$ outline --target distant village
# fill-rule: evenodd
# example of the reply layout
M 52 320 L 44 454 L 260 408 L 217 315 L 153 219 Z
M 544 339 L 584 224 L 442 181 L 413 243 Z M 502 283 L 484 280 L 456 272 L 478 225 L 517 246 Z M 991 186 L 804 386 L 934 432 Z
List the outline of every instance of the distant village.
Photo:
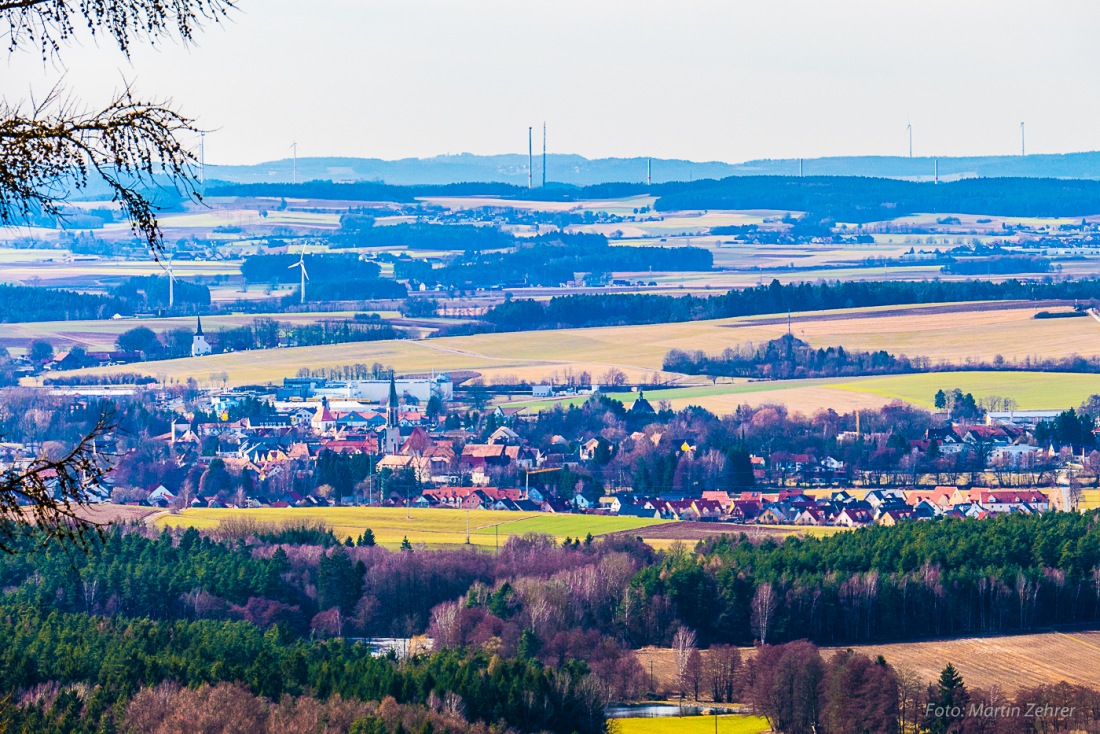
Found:
M 699 449 L 698 433 L 667 409 L 658 411 L 641 391 L 625 402 L 607 400 L 605 412 L 570 420 L 576 408 L 553 418 L 518 406 L 482 406 L 480 413 L 462 402 L 448 373 L 397 378 L 392 372 L 387 378 L 336 380 L 319 377 L 287 377 L 281 385 L 198 392 L 197 410 L 188 411 L 181 398 L 167 391 L 154 399 L 170 418 L 167 430 L 124 452 L 120 466 L 94 494 L 94 500 L 164 508 L 323 507 L 337 504 L 559 513 L 586 513 L 714 523 L 852 527 L 945 517 L 981 518 L 1002 513 L 1034 513 L 1082 507 L 1081 477 L 1099 457 L 1070 446 L 1038 445 L 1035 427 L 1060 413 L 1026 412 L 987 413 L 984 424 L 944 421 L 896 449 L 902 460 L 968 465 L 970 482 L 929 486 L 926 474 L 852 472 L 842 448 L 859 443 L 864 456 L 875 457 L 900 438 L 880 424 L 861 429 L 858 413 L 853 431 L 838 430 L 833 443 L 837 455 L 798 451 L 778 441 L 771 452 L 745 452 L 740 473 L 733 472 L 734 455 Z M 116 399 L 140 392 L 144 387 L 52 387 L 53 394 L 77 401 Z M 667 480 L 612 473 L 617 453 L 636 457 L 622 464 L 666 466 Z M 14 443 L 0 444 L 0 470 L 26 460 L 35 447 Z M 577 390 L 544 384 L 529 388 L 532 400 Z M 975 486 L 972 478 L 998 475 L 1012 472 L 999 486 Z

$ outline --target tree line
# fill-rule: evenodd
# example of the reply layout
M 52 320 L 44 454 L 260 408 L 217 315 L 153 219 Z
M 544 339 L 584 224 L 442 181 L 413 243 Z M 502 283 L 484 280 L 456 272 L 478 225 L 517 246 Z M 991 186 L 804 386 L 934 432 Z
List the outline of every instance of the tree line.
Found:
M 999 283 L 979 280 L 902 282 L 894 281 L 801 283 L 782 284 L 778 281 L 711 297 L 634 294 L 612 294 L 557 296 L 546 301 L 512 299 L 489 309 L 483 318 L 485 330 L 513 331 L 635 324 L 667 323 L 763 314 L 841 309 L 877 306 L 959 302 L 1070 299 L 1088 301 L 1100 296 L 1100 278 L 1068 281 L 1025 281 L 1010 279 Z
M 937 184 L 853 176 L 733 176 L 718 180 L 709 179 L 648 185 L 643 182 L 604 183 L 586 186 L 558 185 L 531 190 L 522 186 L 492 182 L 405 186 L 395 186 L 368 182 L 340 183 L 313 181 L 304 183 L 222 184 L 208 188 L 209 196 L 304 198 L 412 203 L 417 197 L 490 195 L 504 198 L 549 201 L 573 201 L 618 198 L 640 194 L 656 195 L 656 211 L 731 209 L 766 209 L 791 212 L 812 212 L 815 218 L 859 223 L 892 219 L 911 213 L 956 213 L 1032 217 L 1070 217 L 1094 214 L 1100 181 L 1027 178 L 977 178 Z
M 993 360 L 974 362 L 960 365 L 943 362 L 934 363 L 927 357 L 897 356 L 883 350 L 872 352 L 845 349 L 841 346 L 832 346 L 815 349 L 805 342 L 791 335 L 785 335 L 757 347 L 750 343 L 726 349 L 717 355 L 709 355 L 700 350 L 688 351 L 677 349 L 670 350 L 663 359 L 664 371 L 695 375 L 757 378 L 762 379 L 789 379 L 897 374 L 934 371 L 951 372 L 992 370 L 1005 371 L 1039 371 L 1089 373 L 1100 373 L 1100 358 L 1077 356 L 1041 359 L 1027 358 L 1021 362 L 1008 362 L 998 355 Z
M 714 256 L 706 249 L 693 247 L 611 246 L 603 235 L 553 233 L 529 238 L 510 252 L 491 252 L 469 251 L 453 258 L 442 268 L 435 268 L 427 260 L 398 260 L 395 264 L 395 275 L 399 278 L 452 287 L 479 287 L 495 285 L 539 285 L 554 286 L 573 281 L 581 274 L 607 274 L 612 272 L 683 271 L 711 270 Z

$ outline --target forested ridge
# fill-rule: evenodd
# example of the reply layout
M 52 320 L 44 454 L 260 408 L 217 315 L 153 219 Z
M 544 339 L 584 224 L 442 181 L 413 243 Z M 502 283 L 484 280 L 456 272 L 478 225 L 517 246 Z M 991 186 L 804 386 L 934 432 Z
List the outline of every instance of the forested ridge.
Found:
M 648 185 L 643 182 L 607 183 L 581 187 L 562 185 L 535 189 L 502 183 L 469 183 L 438 185 L 396 186 L 372 183 L 334 183 L 328 180 L 299 183 L 228 184 L 211 187 L 210 196 L 257 196 L 393 202 L 408 203 L 425 196 L 499 196 L 507 199 L 553 201 L 577 201 L 616 198 L 646 194 L 657 197 L 654 208 L 659 211 L 734 209 L 760 209 L 790 212 L 810 212 L 817 218 L 858 223 L 889 219 L 914 213 L 961 213 L 1032 217 L 1086 216 L 1099 212 L 1100 182 L 1076 179 L 1026 178 L 978 178 L 938 183 L 854 176 L 736 176 Z

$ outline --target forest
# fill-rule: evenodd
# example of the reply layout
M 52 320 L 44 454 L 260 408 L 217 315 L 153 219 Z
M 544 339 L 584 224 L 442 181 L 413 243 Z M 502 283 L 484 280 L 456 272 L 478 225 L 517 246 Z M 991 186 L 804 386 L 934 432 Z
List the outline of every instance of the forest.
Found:
M 652 192 L 658 196 L 654 208 L 658 211 L 729 209 L 740 210 L 759 209 L 810 213 L 806 219 L 858 223 L 887 220 L 915 213 L 948 213 L 1030 217 L 1084 216 L 1093 212 L 1100 187 L 1098 181 L 1025 178 L 978 178 L 938 183 L 842 176 L 796 177 L 768 176 L 727 177 L 719 181 L 705 181 L 661 185 Z
M 365 217 L 344 215 L 341 219 L 341 233 L 332 237 L 332 247 L 366 247 L 407 248 L 411 250 L 471 250 L 475 251 L 512 248 L 515 244 L 515 237 L 494 226 L 482 226 L 470 224 L 432 224 L 419 222 L 382 226 L 373 226 L 373 220 L 367 221 Z
M 546 301 L 514 299 L 493 307 L 483 317 L 486 330 L 513 331 L 635 324 L 666 323 L 762 314 L 812 311 L 877 306 L 977 301 L 1071 299 L 1087 302 L 1100 296 L 1100 279 L 1034 282 L 1010 279 L 999 283 L 983 280 L 898 282 L 890 281 L 799 283 L 783 284 L 777 281 L 712 297 L 623 294 L 556 296 Z
M 109 319 L 116 313 L 129 316 L 135 312 L 132 303 L 117 297 L 81 293 L 69 290 L 18 285 L 0 284 L 0 322 L 7 323 L 60 320 Z
M 610 246 L 603 235 L 554 233 L 528 238 L 512 252 L 484 252 L 468 251 L 463 255 L 454 257 L 442 268 L 435 268 L 426 260 L 398 260 L 395 264 L 395 276 L 430 284 L 440 284 L 451 287 L 483 287 L 495 285 L 539 285 L 554 286 L 573 281 L 579 277 L 601 274 L 605 281 L 611 272 L 686 271 L 710 270 L 713 265 L 713 254 L 703 248 L 689 247 Z
M 500 183 L 468 183 L 441 185 L 395 186 L 373 183 L 336 183 L 321 180 L 303 183 L 227 184 L 211 187 L 210 196 L 284 197 L 408 203 L 425 196 L 498 196 L 509 199 L 548 201 L 584 201 L 649 194 L 658 197 L 654 207 L 658 211 L 733 209 L 812 213 L 807 219 L 861 223 L 892 219 L 912 213 L 948 213 L 1032 217 L 1073 217 L 1094 214 L 1100 181 L 1029 178 L 978 178 L 938 183 L 846 176 L 732 176 L 720 180 L 708 179 L 653 184 L 637 183 L 609 183 L 580 187 L 557 184 L 535 189 Z
M 914 713 L 915 700 L 936 700 L 936 684 L 922 692 L 922 682 L 906 681 L 886 663 L 843 652 L 826 661 L 813 645 L 1009 632 L 1100 620 L 1100 538 L 1095 515 L 1052 514 L 975 520 L 944 520 L 865 529 L 826 537 L 755 541 L 733 534 L 661 552 L 624 536 L 561 543 L 539 535 L 512 538 L 497 552 L 378 548 L 368 534 L 341 545 L 325 529 L 287 526 L 277 532 L 245 522 L 229 522 L 211 536 L 134 527 L 112 529 L 84 552 L 43 544 L 32 532 L 14 541 L 14 554 L 0 556 L 0 690 L 20 692 L 19 705 L 0 704 L 8 721 L 35 721 L 59 731 L 98 731 L 124 722 L 153 691 L 172 702 L 159 716 L 184 705 L 178 685 L 223 695 L 269 717 L 284 695 L 320 706 L 352 707 L 357 718 L 378 718 L 380 709 L 356 702 L 393 700 L 406 714 L 485 726 L 500 723 L 518 731 L 600 732 L 606 703 L 642 697 L 653 684 L 631 650 L 653 643 L 683 652 L 679 686 L 689 695 L 707 690 L 715 700 L 750 700 L 781 732 L 851 731 L 840 723 L 847 717 L 878 717 L 874 731 L 890 731 Z M 375 656 L 351 640 L 361 636 L 407 636 L 423 633 L 435 640 L 435 649 L 403 661 Z M 849 710 L 853 697 L 834 688 L 867 692 L 860 710 Z M 745 664 L 733 647 L 763 644 Z M 814 682 L 807 687 L 778 684 L 793 677 Z M 935 732 L 936 721 L 918 722 Z

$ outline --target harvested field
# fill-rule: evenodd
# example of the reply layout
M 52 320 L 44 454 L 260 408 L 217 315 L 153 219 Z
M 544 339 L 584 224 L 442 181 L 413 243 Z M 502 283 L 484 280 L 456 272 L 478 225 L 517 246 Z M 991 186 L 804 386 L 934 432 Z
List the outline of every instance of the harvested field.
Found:
M 935 641 L 850 646 L 854 651 L 873 657 L 881 654 L 895 668 L 913 670 L 921 679 L 933 681 L 948 662 L 959 670 L 968 687 L 989 687 L 995 685 L 1010 693 L 1022 688 L 1063 681 L 1100 689 L 1100 631 L 1048 632 L 1034 634 Z M 675 652 L 666 648 L 645 648 L 637 652 L 645 671 L 652 673 L 657 683 L 657 692 L 671 695 L 675 687 L 676 675 Z M 846 648 L 822 648 L 822 654 L 827 657 L 834 651 Z M 753 648 L 742 648 L 743 659 L 754 654 Z

